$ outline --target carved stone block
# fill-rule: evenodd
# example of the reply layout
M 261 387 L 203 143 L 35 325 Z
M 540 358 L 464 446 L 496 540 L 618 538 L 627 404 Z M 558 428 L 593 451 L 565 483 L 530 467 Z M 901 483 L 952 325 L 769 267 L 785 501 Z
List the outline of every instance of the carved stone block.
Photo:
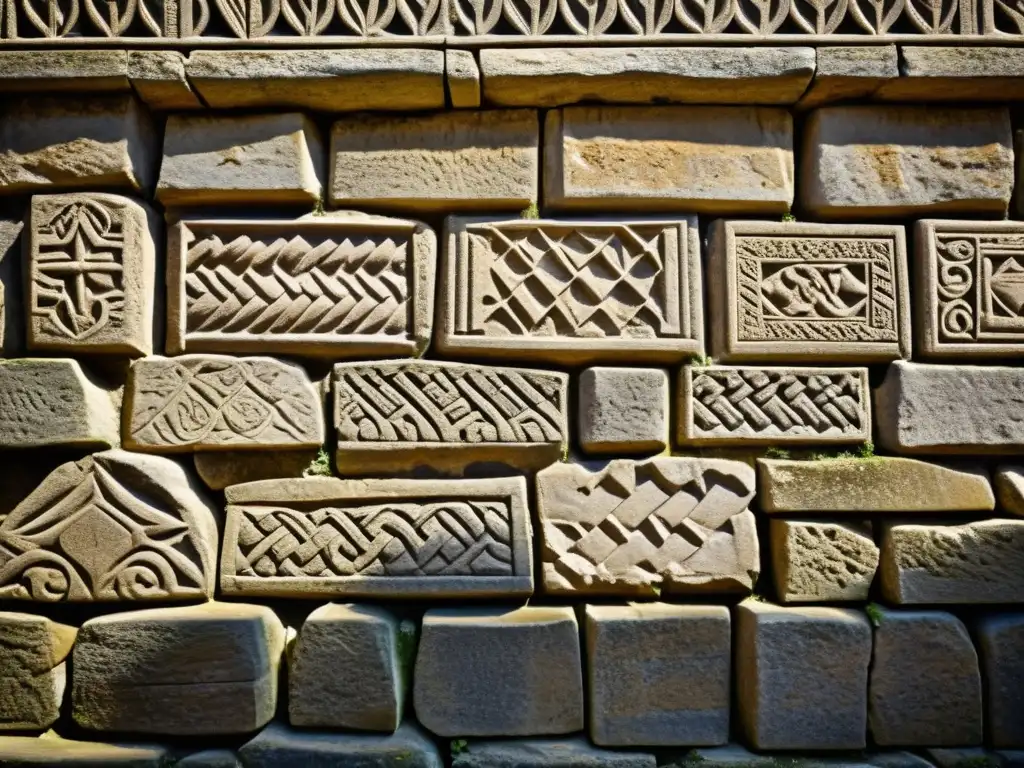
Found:
M 31 204 L 28 232 L 27 266 L 28 312 L 28 348 L 33 349 L 143 356 L 152 352 L 156 270 L 154 235 L 157 217 L 149 207 L 120 196 L 90 193 L 33 196 Z
M 0 731 L 44 730 L 58 720 L 66 683 L 66 670 L 65 659 L 70 652 L 76 636 L 76 628 L 56 623 L 41 616 L 19 613 L 0 613 Z
M 661 369 L 594 367 L 583 370 L 578 379 L 578 411 L 577 424 L 579 443 L 584 452 L 591 454 L 661 453 L 669 446 L 669 382 L 667 372 Z
M 613 460 L 603 469 L 592 471 L 583 465 L 558 464 L 539 472 L 536 479 L 542 540 L 542 574 L 546 594 L 640 596 L 750 592 L 760 571 L 758 541 L 753 514 L 746 508 L 755 492 L 754 470 L 741 462 L 665 457 L 640 461 Z
M 290 221 L 226 220 L 183 220 L 171 226 L 168 241 L 168 352 L 261 352 L 310 356 L 409 356 L 421 354 L 429 344 L 433 315 L 436 238 L 432 230 L 419 222 L 358 214 L 333 214 Z
M 558 210 L 648 211 L 669 210 L 703 214 L 785 214 L 792 206 L 794 190 L 792 117 L 784 109 L 757 107 L 657 106 L 650 107 L 580 106 L 548 111 L 545 126 L 544 204 Z
M 172 601 L 208 599 L 213 596 L 218 535 L 217 516 L 212 505 L 194 490 L 195 483 L 174 460 L 113 450 L 61 465 L 0 522 L 0 598 L 49 602 Z
M 567 374 L 526 369 L 491 367 L 420 360 L 338 364 L 334 369 L 333 385 L 335 426 L 338 434 L 336 465 L 342 475 L 403 471 L 418 466 L 456 470 L 476 462 L 499 462 L 523 468 L 543 467 L 558 460 L 567 447 Z
M 239 749 L 239 755 L 246 768 L 312 768 L 316 766 L 358 766 L 362 768 L 388 768 L 395 765 L 404 768 L 445 768 L 436 744 L 413 722 L 404 722 L 394 734 L 380 734 L 341 732 L 319 732 L 306 729 L 292 729 L 278 721 L 274 721 Z
M 712 324 L 711 353 L 718 362 L 882 362 L 910 355 L 910 307 L 904 230 L 897 226 L 807 224 L 786 222 L 716 221 L 710 234 L 709 286 L 710 316 L 719 320 Z
M 134 744 L 115 744 L 92 741 L 79 741 L 62 738 L 49 731 L 44 737 L 8 736 L 0 737 L 0 760 L 7 768 L 29 768 L 40 765 L 59 766 L 63 768 L 163 768 L 172 757 L 165 747 Z
M 469 748 L 452 755 L 452 768 L 655 768 L 656 760 L 653 754 L 644 752 L 609 750 L 596 748 L 583 736 L 552 739 L 502 739 L 491 741 L 472 740 Z
M 444 324 L 437 342 L 442 353 L 554 361 L 563 364 L 616 360 L 677 362 L 703 351 L 703 315 L 700 256 L 696 216 L 674 220 L 574 221 L 466 218 L 451 217 L 447 220 L 440 316 Z
M 865 442 L 871 439 L 870 392 L 867 368 L 845 368 L 700 367 L 686 366 L 681 371 L 678 393 L 678 441 L 683 444 L 706 445 L 753 445 L 787 443 L 819 444 Z
M 867 601 L 879 560 L 879 550 L 873 541 L 871 523 L 851 523 L 796 521 L 772 519 L 770 523 L 772 569 L 778 601 L 783 603 Z
M 985 716 L 990 742 L 996 748 L 1019 750 L 1024 747 L 1024 707 L 1021 700 L 1024 695 L 1024 612 L 985 615 L 976 623 L 976 634 L 982 674 L 984 679 Z
M 343 595 L 409 597 L 442 596 L 530 595 L 533 591 L 531 536 L 524 477 L 480 480 L 340 480 L 332 478 L 263 481 L 230 487 L 224 492 L 228 503 L 221 567 L 221 591 L 234 595 L 312 597 Z
M 481 106 L 481 76 L 480 69 L 473 51 L 447 48 L 445 52 L 445 70 L 446 86 L 453 108 L 460 109 L 475 109 Z

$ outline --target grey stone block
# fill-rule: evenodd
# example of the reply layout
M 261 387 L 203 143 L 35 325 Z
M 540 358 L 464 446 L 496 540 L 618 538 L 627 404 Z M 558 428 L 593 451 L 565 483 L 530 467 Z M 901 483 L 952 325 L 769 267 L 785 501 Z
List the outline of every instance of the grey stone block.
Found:
M 62 738 L 51 732 L 37 738 L 21 736 L 0 736 L 0 763 L 7 768 L 35 768 L 39 766 L 69 768 L 165 768 L 171 757 L 166 749 L 156 745 L 102 743 L 94 741 L 77 741 Z
M 875 99 L 884 101 L 969 102 L 1006 102 L 1024 98 L 1024 66 L 1015 48 L 990 46 L 926 46 L 904 45 L 900 47 L 900 77 L 884 84 L 875 94 Z
M 984 616 L 976 623 L 976 634 L 982 674 L 984 679 L 986 734 L 990 745 L 1002 749 L 1024 749 L 1024 613 L 1008 613 Z
M 579 406 L 577 420 L 580 444 L 585 453 L 600 454 L 656 453 L 665 450 L 669 441 L 669 384 L 667 371 L 657 369 L 594 367 L 584 370 L 579 377 Z
M 0 93 L 20 92 L 41 93 L 52 92 L 73 93 L 84 92 L 92 94 L 110 92 L 128 92 L 130 88 L 127 63 L 128 53 L 123 50 L 80 50 L 26 50 L 18 51 L 6 50 L 0 53 Z
M 452 758 L 452 768 L 654 768 L 656 761 L 654 755 L 646 753 L 613 751 L 596 748 L 583 738 L 492 741 L 471 741 L 467 747 Z
M 770 526 L 772 565 L 776 594 L 782 603 L 866 601 L 878 566 L 879 550 L 873 541 L 871 523 L 812 522 L 771 519 Z
M 207 750 L 193 753 L 182 758 L 175 763 L 175 768 L 243 768 L 234 751 L 217 749 L 215 750 Z
M 993 483 L 1000 510 L 1005 512 L 1024 517 L 1024 466 L 1018 465 L 1005 465 L 999 467 L 993 478 Z
M 821 46 L 816 49 L 817 58 L 814 78 L 806 92 L 797 104 L 797 109 L 809 109 L 829 103 L 869 99 L 883 84 L 899 75 L 897 47 L 893 45 L 877 46 L 859 46 Z
M 0 613 L 0 731 L 25 731 L 40 730 L 50 727 L 59 717 L 67 679 L 66 659 L 76 638 L 76 629 L 49 620 L 44 617 L 20 613 Z
M 447 91 L 453 108 L 460 109 L 470 109 L 479 108 L 481 104 L 481 77 L 479 65 L 473 52 L 468 50 L 446 49 L 445 54 L 445 74 Z
M 444 763 L 434 743 L 412 723 L 404 723 L 393 735 L 341 733 L 295 730 L 275 721 L 239 749 L 240 759 L 246 768 L 335 768 L 340 765 L 349 768 L 443 768 Z
M 924 753 L 933 765 L 944 768 L 1011 768 L 999 753 L 979 747 L 955 747 L 953 748 L 933 748 L 925 749 Z

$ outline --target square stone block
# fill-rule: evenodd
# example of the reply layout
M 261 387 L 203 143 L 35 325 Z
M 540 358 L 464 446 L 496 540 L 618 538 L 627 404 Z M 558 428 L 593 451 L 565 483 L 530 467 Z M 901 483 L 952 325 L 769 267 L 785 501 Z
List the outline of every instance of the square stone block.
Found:
M 585 452 L 593 454 L 656 453 L 663 451 L 669 444 L 669 384 L 667 371 L 658 369 L 594 367 L 584 370 L 579 377 L 578 425 L 580 445 Z
M 26 731 L 46 729 L 58 720 L 65 689 L 67 672 L 65 662 L 75 640 L 77 629 L 56 623 L 41 616 L 19 613 L 0 613 L 0 730 Z
M 452 107 L 458 109 L 478 109 L 481 104 L 481 73 L 475 55 L 472 51 L 447 48 L 444 53 L 445 59 L 445 72 L 446 86 L 451 102 Z
M 731 649 L 730 609 L 722 606 L 689 606 L 639 603 L 626 606 L 586 606 L 585 630 L 588 683 L 589 736 L 596 744 L 609 747 L 711 745 L 727 743 L 729 733 Z
M 985 714 L 988 741 L 995 748 L 1021 750 L 1024 746 L 1024 613 L 1019 613 L 984 615 L 977 623 L 975 627 L 982 674 L 984 678 Z
M 771 519 L 770 524 L 772 567 L 777 597 L 782 603 L 867 601 L 879 560 L 879 550 L 872 538 L 871 523 L 808 522 Z

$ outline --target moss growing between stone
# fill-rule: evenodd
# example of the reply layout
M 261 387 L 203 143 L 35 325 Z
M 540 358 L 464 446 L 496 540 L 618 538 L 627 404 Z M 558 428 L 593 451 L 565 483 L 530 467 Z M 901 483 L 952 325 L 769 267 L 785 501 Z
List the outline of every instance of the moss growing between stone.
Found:
M 520 218 L 530 220 L 535 220 L 540 218 L 539 208 L 535 202 L 531 202 L 527 207 L 520 212 Z
M 312 461 L 303 473 L 303 477 L 327 476 L 325 477 L 333 476 L 330 457 L 326 450 L 322 448 L 318 452 L 317 457 Z

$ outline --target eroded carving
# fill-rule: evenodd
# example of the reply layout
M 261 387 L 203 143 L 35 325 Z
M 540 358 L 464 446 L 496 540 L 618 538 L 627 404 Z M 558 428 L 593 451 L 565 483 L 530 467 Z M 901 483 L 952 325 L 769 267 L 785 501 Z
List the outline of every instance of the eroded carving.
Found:
M 6 0 L 0 7 L 4 11 L 3 36 L 8 39 L 89 37 L 114 38 L 178 38 L 199 37 L 209 32 L 210 36 L 247 38 L 247 10 L 243 0 Z

